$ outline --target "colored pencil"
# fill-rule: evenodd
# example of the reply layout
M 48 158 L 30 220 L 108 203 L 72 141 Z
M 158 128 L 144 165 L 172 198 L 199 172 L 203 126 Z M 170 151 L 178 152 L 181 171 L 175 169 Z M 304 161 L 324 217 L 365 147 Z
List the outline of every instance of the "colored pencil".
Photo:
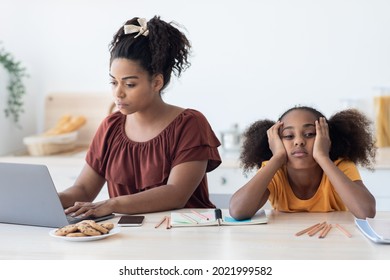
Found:
M 170 229 L 171 227 L 170 221 L 170 217 L 167 216 L 166 219 L 166 229 Z
M 336 224 L 336 227 L 341 231 L 348 237 L 349 237 L 349 238 L 353 236 L 344 228 L 340 225 L 338 224 Z
M 307 228 L 296 233 L 295 235 L 298 236 L 302 235 L 311 230 L 321 224 L 319 223 L 316 224 L 311 226 Z
M 159 228 L 157 227 L 161 226 L 161 224 L 165 221 L 167 217 L 165 215 L 162 220 L 157 224 L 156 224 L 155 228 Z
M 327 224 L 324 228 L 320 234 L 318 238 L 325 238 L 327 234 L 328 234 L 332 227 L 332 225 L 331 224 Z
M 308 230 L 308 235 L 311 236 L 315 235 L 318 232 L 326 226 L 326 222 L 324 222 L 320 224 L 309 231 Z
M 194 210 L 191 210 L 191 212 L 203 219 L 209 220 L 209 218 Z

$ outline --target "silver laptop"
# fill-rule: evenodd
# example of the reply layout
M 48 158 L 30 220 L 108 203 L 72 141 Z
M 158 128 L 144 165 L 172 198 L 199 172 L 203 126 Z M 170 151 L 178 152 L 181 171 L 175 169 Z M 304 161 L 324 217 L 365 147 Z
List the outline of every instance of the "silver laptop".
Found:
M 10 163 L 0 163 L 0 223 L 6 223 L 57 228 L 70 224 L 80 222 L 81 218 L 67 216 L 62 206 L 56 189 L 48 169 L 45 165 Z M 84 219 L 93 219 L 97 221 L 105 220 L 114 217 L 112 213 L 111 215 L 96 218 L 92 217 L 84 217 Z

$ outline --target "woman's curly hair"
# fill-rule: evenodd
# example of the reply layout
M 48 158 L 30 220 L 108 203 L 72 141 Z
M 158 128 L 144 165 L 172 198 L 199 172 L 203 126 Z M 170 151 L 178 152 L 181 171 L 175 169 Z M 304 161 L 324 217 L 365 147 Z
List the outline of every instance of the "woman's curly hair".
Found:
M 332 161 L 342 158 L 349 160 L 364 167 L 371 169 L 375 159 L 376 151 L 375 140 L 373 132 L 372 122 L 361 112 L 355 109 L 347 109 L 336 113 L 327 120 L 331 143 L 331 147 L 329 156 Z M 240 158 L 241 166 L 245 173 L 254 169 L 260 168 L 263 161 L 269 160 L 272 156 L 268 141 L 267 130 L 273 126 L 276 122 L 268 119 L 263 120 L 259 120 L 250 125 L 243 133 L 243 142 Z M 322 113 L 313 108 L 305 106 L 296 106 L 283 113 L 279 119 L 280 120 L 287 114 L 294 110 L 304 110 L 313 113 L 317 118 L 324 117 Z
M 172 72 L 179 77 L 183 71 L 187 69 L 190 65 L 189 59 L 191 45 L 188 39 L 180 30 L 176 28 L 174 23 L 168 23 L 160 19 L 160 16 L 155 16 L 147 22 L 147 27 L 149 32 L 147 36 L 140 36 L 135 39 L 135 34 L 125 34 L 123 25 L 115 34 L 110 44 L 110 65 L 115 58 L 124 58 L 136 61 L 152 76 L 156 74 L 162 74 L 164 78 L 164 85 L 162 91 L 169 84 Z M 139 26 L 138 17 L 127 21 L 124 25 L 130 24 Z

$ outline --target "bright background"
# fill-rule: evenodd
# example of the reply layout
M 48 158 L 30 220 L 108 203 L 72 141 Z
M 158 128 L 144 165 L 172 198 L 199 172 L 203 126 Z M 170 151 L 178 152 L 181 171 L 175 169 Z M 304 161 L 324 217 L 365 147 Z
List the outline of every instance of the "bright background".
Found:
M 243 129 L 259 118 L 275 119 L 286 109 L 297 104 L 314 106 L 328 116 L 348 106 L 355 106 L 373 116 L 373 97 L 386 92 L 380 88 L 390 88 L 390 1 L 382 0 L 212 0 L 182 0 L 111 0 L 57 0 L 0 0 L 0 39 L 3 47 L 12 53 L 27 69 L 30 76 L 26 81 L 27 89 L 25 112 L 22 116 L 22 129 L 16 128 L 14 124 L 0 114 L 0 155 L 23 148 L 22 137 L 42 131 L 44 96 L 54 92 L 65 92 L 110 94 L 108 74 L 108 45 L 114 33 L 126 20 L 136 16 L 148 18 L 159 14 L 164 20 L 177 22 L 183 26 L 193 46 L 192 65 L 178 81 L 174 79 L 164 95 L 167 102 L 197 109 L 205 114 L 217 134 L 228 129 L 236 122 Z M 5 101 L 5 71 L 0 68 L 0 109 L 2 114 Z

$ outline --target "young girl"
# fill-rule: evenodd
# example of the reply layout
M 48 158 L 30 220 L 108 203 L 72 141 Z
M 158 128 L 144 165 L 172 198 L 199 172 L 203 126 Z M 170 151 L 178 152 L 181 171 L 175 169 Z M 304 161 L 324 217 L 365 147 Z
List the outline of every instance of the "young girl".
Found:
M 363 183 L 355 164 L 370 167 L 376 151 L 373 136 L 370 129 L 370 122 L 363 114 L 353 109 L 345 110 L 335 114 L 327 121 L 323 114 L 312 108 L 303 106 L 292 108 L 285 112 L 276 123 L 269 120 L 258 121 L 253 124 L 245 131 L 243 149 L 240 157 L 245 172 L 255 167 L 260 168 L 256 175 L 233 195 L 230 202 L 230 214 L 237 219 L 245 219 L 251 217 L 269 200 L 274 209 L 286 212 L 299 212 L 303 211 L 314 212 L 343 211 L 348 209 L 352 214 L 358 218 L 374 217 L 376 212 L 375 207 L 375 199 Z
M 221 162 L 217 148 L 220 143 L 205 117 L 198 111 L 191 109 L 185 109 L 165 103 L 161 96 L 162 92 L 169 84 L 172 72 L 178 76 L 189 66 L 188 58 L 190 49 L 190 43 L 183 33 L 170 23 L 165 22 L 156 16 L 149 21 L 139 18 L 134 18 L 126 22 L 115 34 L 110 46 L 110 70 L 109 74 L 112 86 L 112 93 L 118 110 L 107 117 L 99 127 L 87 153 L 85 166 L 73 186 L 61 193 L 60 198 L 66 212 L 73 215 L 102 216 L 112 213 L 132 214 L 162 211 L 186 207 L 203 208 L 214 207 L 209 198 L 206 173 L 215 169 Z M 93 203 L 98 194 L 107 181 L 110 198 L 104 201 Z

